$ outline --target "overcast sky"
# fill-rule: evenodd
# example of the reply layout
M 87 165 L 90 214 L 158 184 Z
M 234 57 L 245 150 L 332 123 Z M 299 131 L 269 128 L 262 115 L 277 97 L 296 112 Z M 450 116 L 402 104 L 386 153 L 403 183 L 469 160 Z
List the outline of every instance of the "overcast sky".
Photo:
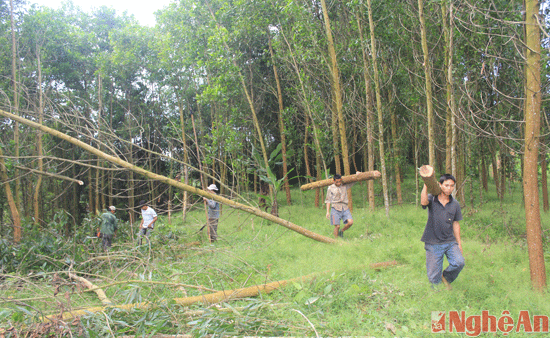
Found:
M 126 10 L 129 14 L 133 14 L 138 21 L 143 25 L 154 26 L 155 22 L 154 12 L 166 6 L 174 0 L 105 0 L 72 0 L 73 3 L 79 7 L 85 12 L 90 12 L 90 8 L 97 8 L 102 6 L 113 7 L 119 15 Z M 61 3 L 67 0 L 29 0 L 29 3 L 34 3 L 39 5 L 57 9 L 60 7 Z

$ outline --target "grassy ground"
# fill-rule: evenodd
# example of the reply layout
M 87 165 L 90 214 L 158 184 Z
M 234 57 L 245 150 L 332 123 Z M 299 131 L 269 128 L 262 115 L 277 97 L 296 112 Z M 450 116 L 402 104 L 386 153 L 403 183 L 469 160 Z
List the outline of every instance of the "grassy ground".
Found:
M 151 247 L 134 248 L 129 229 L 123 230 L 112 251 L 105 255 L 97 250 L 97 244 L 87 243 L 81 259 L 73 259 L 72 269 L 104 288 L 109 299 L 117 305 L 149 301 L 159 306 L 145 310 L 122 311 L 116 308 L 86 315 L 69 327 L 74 336 L 108 336 L 188 333 L 197 336 L 211 335 L 316 336 L 425 337 L 431 335 L 432 311 L 465 311 L 465 316 L 481 315 L 484 310 L 498 319 L 508 310 L 516 325 L 520 311 L 528 310 L 530 315 L 550 315 L 550 297 L 531 291 L 521 192 L 518 188 L 512 189 L 503 202 L 494 199 L 493 192 L 484 193 L 484 203 L 480 206 L 479 191 L 475 190 L 474 207 L 463 208 L 464 219 L 461 224 L 466 266 L 451 290 L 431 287 L 427 280 L 423 245 L 420 240 L 427 217 L 426 211 L 416 206 L 413 193 L 406 196 L 404 206 L 391 206 L 390 217 L 386 217 L 379 198 L 376 212 L 369 212 L 365 202 L 365 187 L 357 184 L 354 188 L 354 225 L 339 244 L 333 245 L 319 243 L 267 221 L 227 208 L 223 209 L 219 227 L 220 240 L 211 246 L 199 229 L 204 223 L 204 210 L 198 208 L 190 213 L 184 225 L 176 214 L 169 223 L 164 215 L 156 228 Z M 1 304 L 0 322 L 15 326 L 46 330 L 33 325 L 38 315 L 100 305 L 94 293 L 78 293 L 78 285 L 70 282 L 64 273 L 68 264 L 52 259 L 50 263 L 62 267 L 56 272 L 28 275 L 10 274 L 0 289 Z M 211 305 L 198 303 L 186 308 L 176 305 L 170 299 L 210 293 L 191 286 L 199 286 L 214 290 L 228 290 L 300 277 L 310 276 L 303 280 L 293 282 L 278 291 L 256 297 Z M 319 209 L 313 206 L 314 193 L 294 190 L 292 206 L 287 206 L 280 193 L 280 216 L 325 236 L 332 236 L 332 228 L 326 219 L 324 204 Z M 544 240 L 547 251 L 550 216 L 543 213 Z M 398 265 L 380 269 L 372 269 L 369 264 L 396 260 Z M 520 337 L 529 335 L 516 331 L 509 335 Z M 16 303 L 5 299 L 20 299 Z M 57 287 L 59 294 L 52 298 Z M 476 328 L 473 321 L 470 333 Z M 415 191 L 412 186 L 404 191 Z M 39 296 L 46 299 L 28 299 Z

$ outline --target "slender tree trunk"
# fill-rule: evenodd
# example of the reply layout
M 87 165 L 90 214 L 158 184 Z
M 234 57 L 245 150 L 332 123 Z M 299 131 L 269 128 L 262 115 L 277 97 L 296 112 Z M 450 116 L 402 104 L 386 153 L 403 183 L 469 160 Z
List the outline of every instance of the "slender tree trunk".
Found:
M 394 165 L 396 184 L 396 191 L 398 203 L 400 205 L 402 205 L 402 198 L 401 179 L 400 156 L 398 141 L 397 122 L 395 111 L 394 109 L 391 109 L 391 126 L 393 149 Z
M 38 91 L 38 98 L 39 102 L 38 105 L 39 123 L 43 125 L 43 109 L 44 111 L 43 100 L 42 77 L 41 63 L 40 46 L 36 46 L 37 65 L 38 75 L 37 83 Z M 33 200 L 34 214 L 34 224 L 39 225 L 41 220 L 40 209 L 40 196 L 42 180 L 42 175 L 38 175 L 36 183 Z M 36 134 L 37 140 L 37 150 L 38 164 L 37 168 L 39 171 L 43 171 L 43 153 L 42 132 L 38 130 Z
M 136 220 L 135 201 L 135 191 L 134 172 L 129 170 L 128 175 L 128 202 L 130 221 L 130 226 L 132 227 Z M 128 106 L 126 116 L 127 127 L 130 134 L 130 136 L 133 131 L 132 125 L 131 108 L 131 102 L 129 98 L 129 94 L 127 93 L 128 102 Z M 133 165 L 133 149 L 132 142 L 129 142 L 128 147 L 128 153 L 127 157 L 129 163 Z M 132 237 L 134 232 L 131 231 Z
M 316 152 L 316 180 L 318 181 L 322 180 L 321 167 L 321 156 L 320 154 Z M 316 190 L 316 201 L 315 205 L 316 207 L 320 207 L 321 205 L 320 201 L 324 201 L 324 189 L 318 188 Z
M 178 95 L 178 106 L 180 118 L 180 122 L 182 142 L 183 151 L 184 159 L 183 158 L 184 166 L 184 170 L 183 177 L 185 184 L 188 184 L 188 168 L 189 158 L 186 137 L 184 117 L 184 112 L 182 99 Z M 188 194 L 186 190 L 183 193 L 182 218 L 182 222 L 185 223 L 186 219 L 188 200 Z
M 350 175 L 350 168 L 346 129 L 344 116 L 343 113 L 343 106 L 338 64 L 331 28 L 330 20 L 329 18 L 325 0 L 321 0 L 326 33 L 328 42 L 328 47 L 331 60 L 330 68 L 331 72 L 331 80 L 333 87 L 333 97 L 335 102 L 335 106 L 338 118 L 338 122 L 343 164 L 344 166 L 344 171 L 345 175 Z M 351 189 L 348 189 L 349 208 L 353 210 L 353 205 Z
M 484 191 L 485 189 L 485 192 L 488 192 L 488 178 L 487 165 L 485 160 L 485 156 L 482 152 L 481 157 L 481 184 Z
M 310 167 L 309 158 L 309 149 L 308 145 L 309 133 L 309 126 L 310 122 L 309 118 L 306 113 L 305 115 L 305 119 L 304 138 L 303 144 L 304 158 L 307 179 L 309 183 L 313 182 L 312 175 Z M 319 195 L 318 191 L 316 191 L 315 202 L 315 207 L 319 207 Z
M 342 174 L 341 164 L 341 160 L 340 155 L 341 149 L 338 145 L 338 133 L 339 135 L 338 126 L 338 116 L 333 103 L 331 106 L 331 125 L 332 139 L 334 156 L 335 168 L 335 174 Z
M 374 148 L 373 111 L 371 83 L 368 71 L 370 67 L 368 61 L 366 41 L 364 39 L 361 21 L 358 14 L 356 14 L 356 18 L 361 41 L 363 65 L 363 75 L 365 86 L 365 93 L 366 107 L 365 111 L 366 125 L 366 145 L 367 156 L 365 159 L 367 164 L 366 167 L 367 171 L 374 171 Z M 369 206 L 371 211 L 374 211 L 375 207 L 374 185 L 374 181 L 368 181 L 367 183 Z
M 499 188 L 500 183 L 498 167 L 497 160 L 497 155 L 495 150 L 493 147 L 491 154 L 492 167 L 493 177 L 495 185 L 497 196 L 500 200 L 500 186 Z
M 14 232 L 14 242 L 19 243 L 22 237 L 21 224 L 21 220 L 19 212 L 14 198 L 12 194 L 6 167 L 5 165 L 3 152 L 0 146 L 0 178 L 4 187 L 6 196 L 10 210 L 13 222 Z
M 531 279 L 533 288 L 542 293 L 546 288 L 546 275 L 542 236 L 540 209 L 538 187 L 538 168 L 539 142 L 541 123 L 541 65 L 540 30 L 537 18 L 539 14 L 539 0 L 524 0 L 525 12 L 525 53 L 526 57 L 524 69 L 525 81 L 525 99 L 524 104 L 525 126 L 524 168 L 523 177 L 527 238 Z
M 377 62 L 377 52 L 375 39 L 374 24 L 372 14 L 371 0 L 367 0 L 370 31 L 371 35 L 371 52 L 375 86 L 376 99 L 378 118 L 378 136 L 379 142 L 380 164 L 380 171 L 382 175 L 382 182 L 384 199 L 385 211 L 387 217 L 389 217 L 389 204 L 388 189 L 386 169 L 384 144 L 383 123 L 383 115 L 380 88 L 379 74 Z
M 13 111 L 17 116 L 19 113 L 19 102 L 17 72 L 17 49 L 15 31 L 14 6 L 13 0 L 10 0 L 10 22 L 11 26 L 12 54 L 12 75 L 14 98 L 14 104 Z M 15 182 L 14 199 L 17 210 L 22 210 L 21 197 L 21 182 L 19 169 L 15 169 Z M 20 149 L 20 145 L 19 122 L 14 122 L 14 135 L 15 157 L 17 162 L 19 162 Z M 13 231 L 19 231 L 21 228 L 17 228 Z
M 418 11 L 421 33 L 421 42 L 424 58 L 424 71 L 425 75 L 426 97 L 427 118 L 428 124 L 428 140 L 429 160 L 429 164 L 435 168 L 436 163 L 435 154 L 435 139 L 433 109 L 432 96 L 431 68 L 431 64 L 429 58 L 429 52 L 427 42 L 427 31 L 425 22 L 423 0 L 418 0 Z
M 446 132 L 445 136 L 446 142 L 446 149 L 445 172 L 453 174 L 451 161 L 452 157 L 452 122 L 451 99 L 451 85 L 449 75 L 451 51 L 449 47 L 450 43 L 449 33 L 450 33 L 449 25 L 447 19 L 448 16 L 446 3 L 442 1 L 441 5 L 442 19 L 442 23 L 444 35 L 445 44 L 444 51 L 444 64 L 447 71 L 446 76 Z
M 286 135 L 284 122 L 283 117 L 284 112 L 283 97 L 282 91 L 277 68 L 275 61 L 274 54 L 271 41 L 271 34 L 268 28 L 268 39 L 269 47 L 271 58 L 273 65 L 274 76 L 276 81 L 277 91 L 277 95 L 279 108 L 278 121 L 279 129 L 281 140 L 281 149 L 283 164 L 282 162 L 283 167 L 284 187 L 286 194 L 287 205 L 291 205 L 291 198 L 289 182 L 287 176 L 288 172 L 287 159 L 287 154 Z

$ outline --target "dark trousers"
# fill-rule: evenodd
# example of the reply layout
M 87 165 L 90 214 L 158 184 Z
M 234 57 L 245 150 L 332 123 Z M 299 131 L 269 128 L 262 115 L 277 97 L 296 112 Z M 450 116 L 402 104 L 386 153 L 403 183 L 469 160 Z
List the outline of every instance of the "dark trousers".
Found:
M 104 250 L 109 250 L 112 244 L 113 235 L 107 235 L 103 234 L 102 237 L 102 245 Z

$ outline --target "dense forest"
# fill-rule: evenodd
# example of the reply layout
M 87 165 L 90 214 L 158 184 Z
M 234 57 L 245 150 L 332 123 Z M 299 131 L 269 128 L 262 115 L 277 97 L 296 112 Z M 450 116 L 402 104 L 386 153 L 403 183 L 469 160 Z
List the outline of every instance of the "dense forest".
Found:
M 550 122 L 548 107 L 548 30 L 546 2 L 507 0 L 306 1 L 268 0 L 178 0 L 156 13 L 157 23 L 153 28 L 140 25 L 135 18 L 103 6 L 86 13 L 69 1 L 57 10 L 18 0 L 0 0 L 0 110 L 65 134 L 104 153 L 145 170 L 200 189 L 214 182 L 220 187 L 220 195 L 232 200 L 260 193 L 277 216 L 277 192 L 289 206 L 295 203 L 291 188 L 340 174 L 379 170 L 382 177 L 366 184 L 369 211 L 383 209 L 386 216 L 421 190 L 417 167 L 430 163 L 437 173 L 450 173 L 458 177 L 456 196 L 462 206 L 473 206 L 473 198 L 494 193 L 501 201 L 511 194 L 514 183 L 522 182 L 533 287 L 546 288 L 541 238 L 541 212 L 549 210 L 547 182 Z M 0 162 L 3 186 L 0 192 L 0 236 L 10 242 L 25 242 L 28 232 L 45 227 L 64 212 L 72 219 L 64 224 L 64 234 L 71 234 L 86 219 L 112 205 L 117 207 L 119 219 L 136 223 L 138 201 L 146 200 L 161 214 L 180 212 L 184 215 L 200 197 L 161 180 L 151 179 L 4 114 L 0 120 Z M 324 190 L 316 189 L 314 204 L 323 208 Z M 417 186 L 403 187 L 406 179 L 415 179 Z M 257 208 L 257 196 L 245 201 Z

